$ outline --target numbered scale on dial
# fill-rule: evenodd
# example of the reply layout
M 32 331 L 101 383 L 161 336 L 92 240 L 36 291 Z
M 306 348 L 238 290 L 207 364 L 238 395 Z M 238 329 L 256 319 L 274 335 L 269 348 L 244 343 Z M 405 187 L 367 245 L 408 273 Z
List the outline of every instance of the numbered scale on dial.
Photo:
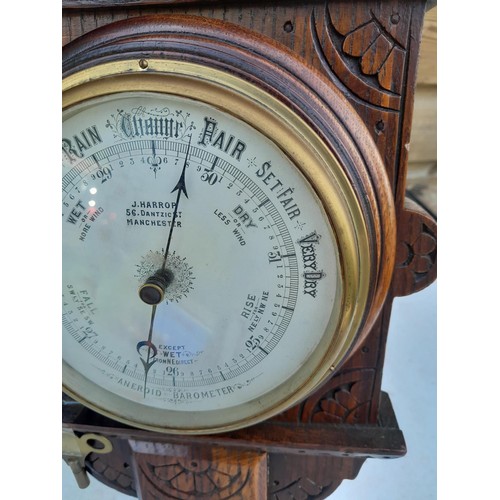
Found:
M 147 428 L 163 427 L 175 431 L 239 426 L 246 418 L 277 408 L 290 393 L 299 391 L 320 364 L 322 345 L 330 345 L 338 314 L 342 299 L 342 282 L 336 238 L 319 198 L 292 159 L 258 130 L 229 113 L 193 99 L 152 92 L 123 92 L 95 98 L 68 108 L 63 115 L 62 225 L 63 229 L 63 353 L 66 380 L 71 392 L 115 418 L 125 418 Z

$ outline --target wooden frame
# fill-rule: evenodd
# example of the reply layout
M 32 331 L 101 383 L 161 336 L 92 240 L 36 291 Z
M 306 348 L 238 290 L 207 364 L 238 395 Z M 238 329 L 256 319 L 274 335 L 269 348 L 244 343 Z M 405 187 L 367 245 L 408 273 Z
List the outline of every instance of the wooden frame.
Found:
M 269 422 L 217 441 L 226 465 L 245 451 L 250 467 L 262 482 L 262 459 L 271 465 L 266 494 L 271 497 L 307 470 L 311 483 L 318 487 L 309 498 L 324 498 L 336 488 L 343 478 L 354 477 L 367 456 L 397 456 L 405 453 L 404 441 L 391 411 L 387 396 L 380 392 L 385 346 L 393 298 L 421 290 L 436 279 L 436 222 L 423 209 L 404 197 L 420 34 L 426 5 L 425 1 L 297 2 L 289 1 L 243 5 L 233 2 L 173 2 L 65 0 L 63 4 L 63 43 L 66 53 L 80 69 L 98 59 L 111 61 L 117 54 L 107 50 L 105 41 L 100 46 L 99 37 L 81 37 L 99 27 L 109 26 L 99 33 L 103 42 L 118 26 L 116 20 L 134 18 L 129 23 L 131 34 L 149 14 L 173 16 L 191 15 L 199 27 L 198 37 L 225 26 L 226 41 L 237 46 L 242 32 L 247 40 L 262 41 L 269 51 L 269 60 L 282 67 L 287 64 L 270 49 L 274 43 L 296 59 L 310 68 L 310 72 L 296 75 L 311 88 L 323 87 L 320 92 L 340 92 L 350 104 L 342 116 L 347 130 L 362 123 L 363 131 L 371 139 L 355 144 L 362 156 L 369 156 L 372 143 L 382 159 L 392 195 L 390 203 L 379 196 L 376 173 L 360 182 L 373 187 L 370 204 L 379 208 L 382 215 L 378 240 L 381 266 L 388 270 L 387 262 L 395 258 L 394 272 L 383 271 L 381 278 L 391 290 L 371 319 L 371 326 L 343 368 L 306 400 Z M 159 466 L 158 457 L 165 456 L 140 443 L 164 443 L 164 437 L 116 428 L 89 411 L 82 411 L 77 419 L 66 418 L 65 425 L 79 432 L 101 432 L 116 439 L 114 456 L 88 456 L 87 466 L 91 473 L 120 490 L 120 484 L 109 480 L 99 468 L 121 460 L 126 452 L 135 464 L 130 485 L 138 492 L 144 485 L 138 464 L 145 462 Z M 216 460 L 201 441 L 181 437 L 167 441 L 173 446 L 186 446 L 205 463 Z M 309 92 L 308 104 L 314 111 L 312 120 L 317 123 L 326 103 Z M 397 227 L 396 248 L 384 247 L 384 239 L 391 224 Z M 144 53 L 152 50 L 158 38 L 143 31 Z M 217 41 L 199 45 L 198 57 L 208 58 Z M 322 132 L 335 141 L 327 118 Z M 321 436 L 329 436 L 337 445 L 324 447 Z M 167 485 L 159 475 L 154 482 L 160 492 Z M 275 87 L 286 98 L 286 87 L 277 80 Z M 150 25 L 150 34 L 162 31 L 160 23 Z M 226 53 L 220 64 L 231 64 L 230 54 Z M 395 216 L 385 210 L 392 203 L 395 207 Z M 209 498 L 222 498 L 222 490 L 218 490 Z M 142 499 L 154 495 L 141 490 Z M 388 429 L 392 438 L 384 442 Z M 177 23 L 179 34 L 183 23 Z

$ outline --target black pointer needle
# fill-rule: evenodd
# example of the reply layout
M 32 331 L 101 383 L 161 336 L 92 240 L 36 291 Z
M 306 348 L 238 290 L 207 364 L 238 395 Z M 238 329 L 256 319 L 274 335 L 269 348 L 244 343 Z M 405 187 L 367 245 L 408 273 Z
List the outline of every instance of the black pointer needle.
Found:
M 137 344 L 137 350 L 140 356 L 141 356 L 140 351 L 142 347 L 147 346 L 148 348 L 147 359 L 146 361 L 141 357 L 140 358 L 143 364 L 145 373 L 144 388 L 144 397 L 146 397 L 146 393 L 148 373 L 150 369 L 154 364 L 158 360 L 154 359 L 157 354 L 157 350 L 156 346 L 152 343 L 153 329 L 154 322 L 156 311 L 156 305 L 153 305 L 152 308 L 150 324 L 148 339 L 147 341 L 142 341 Z M 151 353 L 154 355 L 151 357 Z
M 171 242 L 174 227 L 178 212 L 178 210 L 181 194 L 183 192 L 187 199 L 188 196 L 186 188 L 185 177 L 185 173 L 188 162 L 192 136 L 190 136 L 186 154 L 183 168 L 179 180 L 174 188 L 170 193 L 177 191 L 177 195 L 176 204 L 173 215 L 166 246 L 162 268 L 163 272 L 165 270 L 166 264 Z
M 156 273 L 150 278 L 146 282 L 141 288 L 139 292 L 141 299 L 146 303 L 152 305 L 149 333 L 147 341 L 142 341 L 137 344 L 137 350 L 140 356 L 141 356 L 140 349 L 146 346 L 148 349 L 146 362 L 142 357 L 140 358 L 145 370 L 144 389 L 144 398 L 146 395 L 148 373 L 150 369 L 156 361 L 157 349 L 152 341 L 154 322 L 156 312 L 157 304 L 163 300 L 164 291 L 170 279 L 166 272 L 166 265 L 173 233 L 173 229 L 177 216 L 182 191 L 188 199 L 185 181 L 185 173 L 188 162 L 192 136 L 190 136 L 183 167 L 180 177 L 172 192 L 178 191 L 174 212 L 171 223 L 165 251 L 161 270 Z
M 190 135 L 183 167 L 181 174 L 177 183 L 171 192 L 177 191 L 176 203 L 171 222 L 162 265 L 160 270 L 150 277 L 140 289 L 139 293 L 141 300 L 150 305 L 154 305 L 158 304 L 163 300 L 165 290 L 172 279 L 172 275 L 166 268 L 167 261 L 170 250 L 173 232 L 178 214 L 178 210 L 182 193 L 188 198 L 185 180 L 185 174 L 188 163 L 192 137 Z

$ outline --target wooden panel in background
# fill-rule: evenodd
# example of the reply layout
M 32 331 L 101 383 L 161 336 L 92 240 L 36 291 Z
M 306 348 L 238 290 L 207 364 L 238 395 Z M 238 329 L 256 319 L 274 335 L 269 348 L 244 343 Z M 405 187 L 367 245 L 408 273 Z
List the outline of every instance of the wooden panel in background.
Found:
M 424 23 L 417 76 L 417 85 L 415 93 L 415 101 L 410 146 L 407 183 L 407 188 L 416 200 L 417 198 L 432 214 L 437 215 L 437 6 L 426 12 Z
M 410 163 L 435 162 L 437 158 L 437 143 L 436 139 L 437 129 L 437 90 L 436 86 L 417 86 L 415 97 L 415 103 L 411 136 L 410 154 L 409 159 Z
M 426 13 L 424 20 L 424 24 L 422 34 L 422 39 L 421 43 L 419 64 L 417 72 L 417 85 L 437 85 L 437 6 Z

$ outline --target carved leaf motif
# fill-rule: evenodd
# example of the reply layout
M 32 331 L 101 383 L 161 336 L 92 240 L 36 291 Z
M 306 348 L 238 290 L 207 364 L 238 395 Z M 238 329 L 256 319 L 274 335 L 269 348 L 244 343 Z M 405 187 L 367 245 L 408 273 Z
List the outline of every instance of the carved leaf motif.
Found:
M 341 423 L 344 421 L 346 414 L 346 409 L 340 404 L 333 400 L 326 400 L 321 402 L 321 411 L 313 416 L 313 421 L 317 423 L 324 423 L 328 422 L 335 423 Z
M 335 27 L 340 34 L 345 35 L 351 32 L 356 28 L 369 22 L 371 18 L 371 15 L 369 9 L 359 9 L 353 10 L 352 5 L 348 2 L 339 2 L 329 6 L 331 16 L 334 21 Z
M 364 74 L 371 75 L 377 74 L 381 69 L 394 45 L 384 36 L 384 35 L 380 35 L 370 47 L 366 50 L 361 59 L 361 68 Z
M 432 253 L 436 248 L 436 240 L 430 233 L 424 232 L 414 241 L 413 245 L 414 251 L 421 255 L 428 255 Z
M 316 423 L 335 423 L 339 424 L 344 422 L 346 415 L 346 410 L 340 405 L 334 401 L 324 401 L 321 406 L 322 411 L 314 415 L 312 420 Z
M 311 422 L 322 423 L 356 423 L 361 421 L 366 418 L 370 403 L 369 398 L 371 393 L 372 381 L 371 377 L 363 380 L 363 371 L 360 371 L 349 374 L 350 381 L 346 381 L 346 376 L 335 377 L 332 382 L 328 391 L 324 392 L 316 406 L 309 417 Z M 335 384 L 335 378 L 338 380 Z M 343 379 L 342 383 L 338 383 Z
M 333 397 L 328 397 L 320 402 L 320 411 L 316 412 L 312 417 L 312 421 L 318 423 L 357 423 L 360 419 L 360 417 L 368 407 L 368 402 L 364 401 L 360 401 L 353 395 L 357 392 L 362 393 L 362 389 L 356 389 L 356 386 L 361 386 L 364 382 L 359 382 L 340 389 L 333 393 Z
M 109 467 L 105 470 L 104 475 L 109 481 L 114 482 L 117 480 L 120 475 L 120 472 L 115 469 Z
M 289 454 L 285 455 L 269 454 L 269 471 L 268 492 L 267 499 L 272 500 L 316 500 L 328 498 L 334 492 L 344 479 L 354 479 L 357 475 L 364 459 L 343 457 L 303 455 L 295 455 Z
M 360 380 L 351 386 L 350 391 L 353 398 L 359 403 L 366 401 L 366 395 L 370 393 L 372 386 L 372 381 L 369 379 L 363 379 L 365 380 Z
M 120 462 L 121 466 L 120 470 L 116 468 L 118 462 L 112 460 L 108 463 L 109 456 L 92 453 L 87 457 L 86 463 L 87 469 L 101 481 L 111 487 L 128 495 L 136 496 L 135 484 L 132 475 L 131 469 L 123 467 L 123 460 Z
M 359 403 L 353 395 L 347 390 L 339 390 L 335 395 L 335 400 L 347 410 L 351 410 L 356 407 Z
M 186 500 L 193 498 L 216 498 L 220 500 L 236 497 L 247 482 L 250 469 L 240 464 L 228 467 L 227 464 L 220 464 L 207 459 L 184 459 L 176 456 L 174 463 L 171 458 L 165 463 L 150 463 L 144 458 L 139 458 L 138 462 L 141 470 L 147 479 L 148 491 L 152 494 L 159 494 L 161 499 L 165 497 Z
M 196 491 L 194 475 L 191 471 L 183 470 L 181 473 L 174 477 L 170 480 L 170 484 L 174 489 L 184 493 L 188 493 Z M 156 476 L 158 472 L 155 470 Z
M 365 420 L 361 418 L 361 415 L 365 415 L 369 410 L 369 402 L 362 404 L 350 411 L 339 405 L 334 410 L 339 413 L 342 412 L 342 416 L 334 415 L 332 412 L 332 407 L 325 407 L 325 410 L 320 413 L 315 414 L 313 418 L 313 423 L 330 423 L 341 424 L 345 423 L 350 424 L 358 424 Z
M 435 220 L 426 211 L 410 200 L 406 200 L 405 207 L 400 217 L 398 226 L 399 240 L 397 248 L 395 272 L 393 282 L 394 294 L 401 296 L 408 295 L 423 289 L 435 280 L 437 273 L 437 229 Z
M 320 6 L 313 10 L 311 22 L 311 33 L 316 50 L 326 73 L 331 75 L 334 80 L 339 79 L 354 95 L 370 104 L 397 111 L 400 107 L 403 84 L 405 60 L 407 55 L 406 41 L 411 9 L 403 5 L 395 11 L 393 6 L 389 9 L 379 6 L 364 10 L 359 8 L 353 16 L 352 6 L 348 3 L 327 3 L 323 12 L 319 12 Z M 315 21 L 323 19 L 322 23 Z
M 401 90 L 403 82 L 403 71 L 394 71 L 394 68 L 402 68 L 405 60 L 405 52 L 398 47 L 393 47 L 393 48 L 386 60 L 385 63 L 380 69 L 378 73 L 378 80 L 381 86 L 396 93 Z
M 309 478 L 305 477 L 301 477 L 284 488 L 274 492 L 272 498 L 276 500 L 310 500 L 316 498 L 321 498 L 324 488 L 317 484 Z
M 215 484 L 209 479 L 208 475 L 204 474 L 194 474 L 195 486 L 195 491 L 207 495 L 213 492 L 216 488 Z
M 397 46 L 395 40 L 382 32 L 380 25 L 376 20 L 372 21 L 355 29 L 345 37 L 342 47 L 345 54 L 354 57 L 360 58 L 360 66 L 361 72 L 365 75 L 377 75 L 382 72 L 382 77 L 378 77 L 378 81 L 384 89 L 393 91 L 400 94 L 401 90 L 401 78 L 397 79 L 397 82 L 392 80 L 393 74 L 392 68 L 395 62 L 402 62 L 397 56 L 398 53 L 404 56 L 404 52 Z M 394 51 L 394 54 L 390 60 L 389 58 Z
M 225 474 L 218 471 L 214 471 L 210 469 L 207 471 L 207 475 L 210 479 L 219 489 L 223 489 L 228 487 L 229 486 L 231 481 L 231 477 L 229 474 Z
M 345 38 L 343 45 L 343 49 L 345 53 L 355 57 L 361 57 L 379 36 L 380 32 L 375 23 L 371 22 L 348 34 Z
M 322 491 L 322 487 L 317 484 L 310 479 L 308 478 L 302 478 L 300 482 L 300 486 L 302 490 L 303 490 L 309 495 L 319 495 Z
M 171 480 L 183 472 L 184 469 L 177 463 L 168 464 L 161 466 L 155 468 L 155 474 L 160 478 L 165 481 L 169 481 Z
M 282 421 L 297 421 L 305 423 L 359 423 L 368 421 L 371 404 L 374 370 L 370 369 L 360 369 L 339 374 L 331 379 L 304 402 L 283 413 L 275 419 Z

